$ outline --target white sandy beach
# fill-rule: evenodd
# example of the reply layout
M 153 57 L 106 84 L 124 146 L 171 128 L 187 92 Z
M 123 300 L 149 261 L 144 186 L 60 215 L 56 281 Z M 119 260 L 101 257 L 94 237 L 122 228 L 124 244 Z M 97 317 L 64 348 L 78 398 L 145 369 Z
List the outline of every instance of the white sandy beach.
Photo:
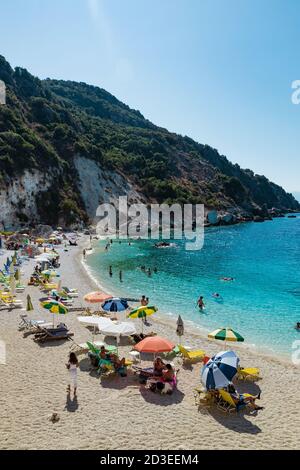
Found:
M 38 345 L 32 340 L 32 336 L 25 337 L 18 329 L 20 310 L 0 311 L 0 340 L 5 341 L 7 350 L 7 364 L 0 367 L 0 449 L 170 449 L 298 449 L 300 445 L 300 390 L 299 367 L 245 348 L 232 347 L 239 352 L 242 366 L 260 367 L 263 379 L 255 384 L 238 382 L 237 389 L 242 392 L 257 393 L 260 388 L 263 395 L 259 404 L 266 408 L 255 415 L 245 412 L 228 415 L 215 408 L 199 411 L 194 403 L 193 388 L 199 384 L 200 364 L 183 368 L 181 359 L 175 359 L 176 367 L 180 368 L 178 379 L 178 390 L 172 396 L 161 396 L 144 389 L 130 372 L 127 378 L 113 376 L 101 380 L 89 370 L 89 361 L 81 355 L 77 403 L 67 400 L 66 387 L 68 376 L 65 365 L 72 342 Z M 67 253 L 60 248 L 61 262 L 60 272 L 63 284 L 78 289 L 80 295 L 76 305 L 80 305 L 83 295 L 96 287 L 81 264 L 82 247 L 70 247 Z M 86 341 L 92 334 L 77 321 L 77 312 L 55 319 L 65 322 L 74 334 L 74 340 L 78 343 Z M 204 349 L 209 355 L 223 349 L 222 343 L 212 342 L 193 334 L 186 333 L 184 343 L 194 347 Z M 52 321 L 52 315 L 39 307 L 40 290 L 36 287 L 29 287 L 17 297 L 24 299 L 30 293 L 35 309 L 31 317 Z M 177 343 L 176 327 L 169 322 L 162 322 L 151 316 L 151 329 Z M 33 259 L 28 265 L 21 268 L 25 271 L 24 282 L 35 264 Z M 61 419 L 54 425 L 48 418 L 56 411 Z M 131 347 L 125 342 L 120 351 L 128 357 Z M 0 260 L 2 266 L 6 253 Z

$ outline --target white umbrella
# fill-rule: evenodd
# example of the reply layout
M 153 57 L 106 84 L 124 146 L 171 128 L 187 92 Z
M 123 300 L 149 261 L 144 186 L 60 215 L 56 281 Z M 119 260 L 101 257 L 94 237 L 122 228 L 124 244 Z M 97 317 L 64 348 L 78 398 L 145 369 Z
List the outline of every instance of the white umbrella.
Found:
M 118 344 L 121 336 L 130 336 L 137 333 L 136 332 L 135 326 L 133 323 L 129 322 L 111 322 L 111 324 L 104 327 L 99 328 L 99 331 L 105 336 L 111 336 L 116 337 L 116 346 L 118 349 Z
M 107 325 L 100 328 L 99 329 L 102 334 L 108 336 L 114 336 L 119 338 L 121 336 L 130 336 L 134 334 L 136 334 L 136 329 L 134 324 L 130 322 L 111 322 L 111 324 L 107 324 Z
M 93 341 L 95 334 L 96 329 L 97 327 L 100 332 L 101 328 L 109 327 L 112 322 L 109 318 L 93 316 L 78 316 L 78 321 L 82 324 L 86 326 L 91 326 L 94 328 L 93 333 Z

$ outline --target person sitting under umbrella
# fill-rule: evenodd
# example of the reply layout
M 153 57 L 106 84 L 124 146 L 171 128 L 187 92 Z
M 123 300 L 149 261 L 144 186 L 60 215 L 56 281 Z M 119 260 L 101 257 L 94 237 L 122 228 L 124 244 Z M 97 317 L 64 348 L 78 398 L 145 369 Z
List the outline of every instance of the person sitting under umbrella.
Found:
M 110 354 L 110 359 L 113 365 L 116 372 L 122 377 L 126 377 L 127 375 L 127 369 L 125 363 L 126 359 L 124 357 L 121 359 L 115 354 Z
M 166 366 L 160 357 L 158 357 L 154 360 L 153 367 L 153 375 L 157 377 L 162 376 L 163 376 L 163 371 L 166 367 Z
M 227 388 L 228 393 L 230 394 L 234 402 L 236 403 L 237 409 L 246 405 L 250 405 L 256 411 L 264 409 L 264 407 L 257 406 L 254 401 L 261 398 L 260 397 L 261 393 L 258 394 L 254 396 L 255 395 L 250 395 L 240 394 L 238 393 L 233 385 L 234 384 L 229 384 Z

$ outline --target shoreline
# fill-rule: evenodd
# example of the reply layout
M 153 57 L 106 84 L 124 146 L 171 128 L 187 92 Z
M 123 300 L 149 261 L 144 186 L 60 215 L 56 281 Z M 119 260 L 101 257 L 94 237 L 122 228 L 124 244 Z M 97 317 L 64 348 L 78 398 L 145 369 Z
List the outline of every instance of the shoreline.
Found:
M 258 383 L 237 381 L 236 385 L 239 392 L 257 394 L 261 389 L 262 393 L 260 404 L 265 408 L 256 414 L 242 413 L 227 414 L 215 408 L 198 410 L 194 402 L 193 389 L 199 386 L 202 363 L 184 364 L 179 356 L 173 360 L 178 373 L 178 388 L 171 396 L 160 396 L 149 391 L 139 384 L 130 368 L 126 379 L 116 376 L 101 378 L 92 370 L 86 356 L 79 356 L 80 366 L 78 373 L 78 396 L 76 400 L 66 394 L 68 375 L 65 365 L 73 342 L 69 341 L 39 345 L 18 330 L 20 310 L 0 312 L 0 339 L 6 343 L 7 360 L 5 365 L 0 365 L 0 449 L 34 450 L 49 449 L 121 450 L 242 449 L 298 449 L 300 444 L 300 437 L 295 431 L 300 420 L 299 403 L 299 368 L 291 364 L 283 364 L 280 360 L 266 357 L 231 344 L 238 353 L 243 367 L 259 367 L 262 378 Z M 74 306 L 83 306 L 83 295 L 96 288 L 97 284 L 88 274 L 82 263 L 82 249 L 89 242 L 82 236 L 77 247 L 69 247 L 66 253 L 62 247 L 58 249 L 61 263 L 59 270 L 63 284 L 78 289 L 79 297 Z M 78 312 L 70 312 L 65 316 L 55 317 L 55 323 L 65 322 L 74 334 L 74 343 L 79 344 L 91 339 L 91 332 L 77 321 Z M 187 327 L 183 341 L 193 348 L 202 349 L 210 356 L 225 348 L 222 343 L 203 339 Z M 42 295 L 38 287 L 28 286 L 23 294 L 18 295 L 26 307 L 26 295 L 30 294 L 34 308 L 28 315 L 32 318 L 53 321 L 52 314 L 40 307 L 39 299 Z M 173 325 L 152 316 L 151 321 L 153 330 L 177 344 L 178 339 Z M 119 355 L 127 357 L 133 345 L 124 337 L 119 346 Z M 33 259 L 22 267 L 24 285 L 35 264 Z M 53 412 L 59 413 L 59 421 L 54 424 L 49 421 Z M 96 338 L 111 344 L 113 340 L 97 333 Z M 134 320 L 138 332 L 140 327 L 140 320 Z M 142 365 L 149 366 L 150 362 L 143 359 Z M 8 253 L 4 253 L 0 261 L 5 261 Z M 110 432 L 102 432 L 103 423 Z M 136 435 L 143 435 L 143 439 L 137 439 Z
M 294 365 L 288 355 L 289 354 L 279 353 L 284 356 L 279 358 L 275 355 L 275 351 L 268 348 L 265 349 L 258 345 L 252 345 L 246 342 L 242 343 L 229 343 L 238 351 L 245 351 L 254 356 L 259 356 L 266 359 L 274 361 L 286 366 L 290 366 L 297 369 L 300 366 Z M 199 326 L 191 320 L 187 320 L 185 323 L 185 336 L 192 337 L 197 340 L 211 344 L 220 344 L 220 351 L 222 348 L 222 342 L 215 341 L 207 339 L 207 331 Z M 84 260 L 81 252 L 79 252 L 77 258 L 77 259 L 83 270 L 84 275 L 99 289 L 108 294 L 111 294 L 116 297 L 120 296 L 116 290 L 112 290 L 108 293 L 108 289 L 101 283 L 101 281 L 94 276 L 86 260 Z M 171 318 L 171 315 L 166 316 L 164 312 L 155 314 L 155 318 L 152 317 L 151 321 L 155 324 L 157 323 L 175 331 L 177 326 L 175 318 Z M 88 245 L 92 247 L 92 252 L 87 255 L 88 256 L 92 255 L 94 250 L 92 243 L 96 243 L 100 240 L 94 240 Z M 87 244 L 87 240 L 82 243 L 81 249 L 86 248 Z

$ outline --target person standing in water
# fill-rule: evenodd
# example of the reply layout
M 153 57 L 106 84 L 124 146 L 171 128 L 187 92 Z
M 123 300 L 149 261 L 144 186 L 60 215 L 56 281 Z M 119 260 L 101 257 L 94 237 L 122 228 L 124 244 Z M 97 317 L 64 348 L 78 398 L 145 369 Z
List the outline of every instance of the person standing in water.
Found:
M 121 269 L 119 272 L 119 276 L 120 282 L 123 282 L 123 275 Z
M 110 266 L 109 269 L 109 275 L 111 278 L 113 274 L 112 270 L 112 266 Z
M 197 304 L 200 310 L 203 310 L 205 306 L 203 298 L 203 296 L 200 296 L 197 302 Z

